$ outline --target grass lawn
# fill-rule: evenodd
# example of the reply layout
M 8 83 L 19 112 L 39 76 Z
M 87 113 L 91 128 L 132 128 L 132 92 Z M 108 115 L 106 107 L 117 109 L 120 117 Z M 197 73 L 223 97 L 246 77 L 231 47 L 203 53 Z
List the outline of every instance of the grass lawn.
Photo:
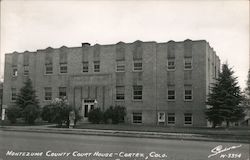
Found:
M 9 122 L 11 121 L 5 120 L 0 122 L 0 125 L 3 126 L 38 126 L 45 125 L 49 125 L 50 123 L 43 121 L 37 120 L 39 121 L 37 121 L 33 124 L 28 124 L 23 121 L 24 120 L 19 119 L 16 123 L 12 124 L 12 123 Z
M 130 131 L 152 132 L 174 133 L 183 133 L 196 134 L 200 134 L 208 136 L 219 137 L 236 138 L 240 137 L 245 139 L 245 138 L 250 140 L 250 127 L 238 127 L 222 128 L 218 128 L 196 127 L 172 127 L 164 126 L 142 125 L 120 124 L 99 124 L 81 123 L 77 123 L 77 125 L 73 128 L 78 129 L 94 129 L 109 130 Z M 18 119 L 18 123 L 12 124 L 8 121 L 1 121 L 1 126 L 36 126 L 51 125 L 48 127 L 57 128 L 59 127 L 55 124 L 54 125 L 50 123 L 39 120 L 34 123 L 36 124 L 30 125 L 23 122 L 25 121 L 19 120 Z
M 184 133 L 199 134 L 214 135 L 218 135 L 233 136 L 231 135 L 240 136 L 248 136 L 250 139 L 250 127 L 243 127 L 223 128 L 210 128 L 202 127 L 204 128 L 190 127 L 181 127 L 183 128 L 175 127 L 159 126 L 139 125 L 119 124 L 120 125 L 108 124 L 79 124 L 74 128 L 83 129 L 99 129 L 112 130 L 131 131 L 153 132 L 175 133 Z

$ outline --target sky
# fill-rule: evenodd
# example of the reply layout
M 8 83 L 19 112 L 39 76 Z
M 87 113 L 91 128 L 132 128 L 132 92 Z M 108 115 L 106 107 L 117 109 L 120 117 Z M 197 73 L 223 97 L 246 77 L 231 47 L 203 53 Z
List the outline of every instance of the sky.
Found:
M 214 49 L 220 58 L 222 63 L 227 62 L 233 69 L 242 89 L 246 86 L 247 73 L 249 68 L 249 34 L 249 0 L 216 0 L 202 1 L 183 0 L 174 1 L 170 0 L 162 1 L 153 0 L 127 1 L 114 1 L 97 0 L 93 1 L 83 0 L 37 0 L 33 1 L 29 0 L 1 0 L 1 44 L 0 77 L 3 77 L 4 59 L 4 54 L 14 52 L 35 51 L 38 49 L 44 49 L 48 47 L 58 48 L 64 45 L 70 47 L 74 47 L 81 46 L 81 43 L 87 42 L 93 44 L 113 44 L 122 41 L 128 43 L 138 40 L 145 41 L 149 41 L 166 42 L 170 40 L 181 41 L 188 39 L 197 40 L 207 40 Z

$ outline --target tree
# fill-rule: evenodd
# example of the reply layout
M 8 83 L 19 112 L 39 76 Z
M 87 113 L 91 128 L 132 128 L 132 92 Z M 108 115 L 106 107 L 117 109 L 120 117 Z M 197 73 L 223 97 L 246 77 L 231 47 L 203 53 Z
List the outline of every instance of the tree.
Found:
M 245 93 L 249 98 L 250 96 L 250 68 L 248 72 L 248 76 L 247 79 L 248 77 L 247 82 L 247 87 L 245 89 Z
M 243 99 L 241 106 L 242 105 L 243 108 L 244 106 L 245 114 L 246 114 L 245 119 L 242 124 L 249 125 L 250 119 L 249 121 L 250 115 L 250 69 L 248 72 L 247 82 L 246 85 L 247 85 L 245 89 L 244 88 Z
M 16 98 L 15 104 L 23 110 L 28 104 L 32 104 L 36 106 L 39 106 L 39 102 L 36 95 L 36 91 L 33 89 L 32 82 L 30 78 L 28 78 L 27 81 L 24 82 L 24 86 L 20 89 L 20 91 L 17 95 L 17 100 Z
M 219 73 L 219 77 L 216 79 L 216 83 L 211 87 L 211 92 L 208 96 L 207 105 L 212 106 L 205 111 L 208 120 L 213 123 L 213 127 L 215 127 L 225 121 L 227 125 L 228 128 L 229 126 L 229 122 L 236 122 L 242 118 L 244 117 L 244 112 L 243 108 L 239 105 L 242 100 L 241 91 L 240 93 L 240 88 L 238 85 L 237 78 L 233 76 L 234 73 L 231 68 L 228 67 L 228 64 L 223 64 L 222 67 L 222 71 L 223 72 Z
M 31 79 L 28 78 L 27 81 L 24 82 L 24 86 L 21 88 L 19 93 L 18 93 L 16 101 L 15 100 L 15 105 L 20 108 L 21 113 L 21 117 L 24 118 L 25 122 L 31 124 L 33 124 L 36 118 L 37 119 L 39 116 L 39 110 L 40 112 L 39 106 L 39 102 L 37 98 L 35 90 L 33 88 Z M 30 108 L 30 112 L 29 110 Z

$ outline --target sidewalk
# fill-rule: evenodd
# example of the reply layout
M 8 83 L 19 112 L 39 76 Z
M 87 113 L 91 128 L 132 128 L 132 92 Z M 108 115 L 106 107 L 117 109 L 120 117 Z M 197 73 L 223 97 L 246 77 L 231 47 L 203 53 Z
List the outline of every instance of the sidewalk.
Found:
M 168 139 L 183 140 L 202 141 L 225 142 L 244 143 L 250 143 L 250 137 L 242 136 L 228 136 L 220 135 L 222 136 L 200 134 L 182 133 L 172 133 L 154 132 L 132 131 L 111 130 L 93 129 L 80 129 L 58 128 L 51 128 L 51 125 L 47 125 L 45 126 L 1 126 L 0 129 L 3 131 L 7 131 L 28 132 L 49 133 L 67 134 L 86 135 L 108 136 L 130 137 L 141 138 L 149 138 Z

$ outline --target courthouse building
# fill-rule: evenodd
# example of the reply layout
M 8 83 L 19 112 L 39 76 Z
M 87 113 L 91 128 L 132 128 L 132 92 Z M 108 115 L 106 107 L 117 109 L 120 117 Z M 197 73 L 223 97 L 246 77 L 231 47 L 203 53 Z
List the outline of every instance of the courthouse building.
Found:
M 4 80 L 3 103 L 6 107 L 13 105 L 17 94 L 27 77 L 31 79 L 41 106 L 48 104 L 54 98 L 66 96 L 70 104 L 79 109 L 83 117 L 83 121 L 88 119 L 88 113 L 93 107 L 98 107 L 104 110 L 111 106 L 124 106 L 128 112 L 125 118 L 127 123 L 136 124 L 148 124 L 172 126 L 206 126 L 207 122 L 204 112 L 206 105 L 206 98 L 209 92 L 209 87 L 214 80 L 218 75 L 220 67 L 220 61 L 215 52 L 205 40 L 192 41 L 191 39 L 180 42 L 171 41 L 162 43 L 136 41 L 132 43 L 128 43 L 120 42 L 116 44 L 104 45 L 84 43 L 79 47 L 67 47 L 40 49 L 34 52 L 12 53 L 5 55 L 5 67 Z

